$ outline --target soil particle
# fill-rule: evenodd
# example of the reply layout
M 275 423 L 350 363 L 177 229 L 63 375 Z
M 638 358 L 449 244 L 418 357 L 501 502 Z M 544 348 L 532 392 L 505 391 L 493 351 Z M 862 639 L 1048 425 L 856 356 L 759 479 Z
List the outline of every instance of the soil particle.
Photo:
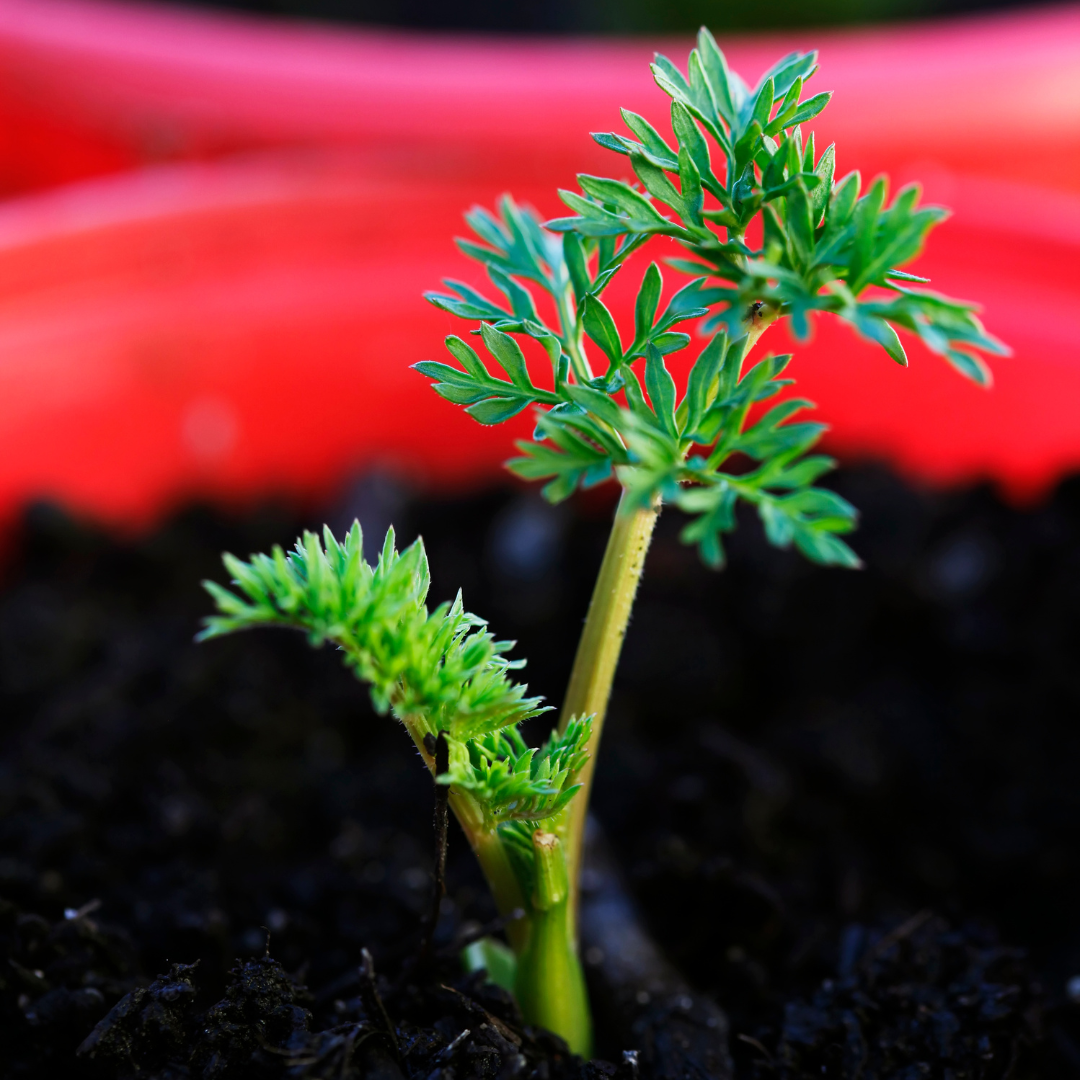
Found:
M 65 1068 L 86 1032 L 107 1010 L 109 1004 L 133 985 L 138 962 L 131 942 L 122 932 L 98 925 L 87 911 L 70 910 L 56 922 L 39 914 L 21 911 L 14 903 L 0 899 L 0 1029 L 3 1033 L 5 1068 L 11 1076 L 46 1075 L 34 1069 Z
M 174 964 L 167 974 L 155 980 L 147 987 L 136 988 L 113 1007 L 78 1048 L 78 1054 L 111 1067 L 120 1075 L 146 1070 L 159 1070 L 178 1058 L 183 1058 L 195 1024 L 194 1005 L 196 990 L 192 979 L 197 965 Z
M 275 1064 L 272 1054 L 300 1050 L 307 1042 L 311 1014 L 299 1001 L 308 995 L 291 981 L 278 963 L 267 954 L 263 958 L 245 963 L 233 971 L 234 980 L 224 999 L 209 1009 L 202 1021 L 202 1032 L 192 1057 L 193 1068 L 206 1080 L 252 1075 L 254 1063 Z M 272 1074 L 278 1069 L 263 1070 Z
M 842 946 L 846 961 L 837 978 L 825 980 L 809 1000 L 799 999 L 786 1003 L 776 1056 L 757 1062 L 761 1076 L 862 1077 L 871 1080 L 899 1077 L 939 1077 L 955 1080 L 1002 1078 L 1014 1075 L 1023 1050 L 1040 1039 L 1040 988 L 1033 982 L 1022 950 L 1002 948 L 985 929 L 969 926 L 954 931 L 942 920 L 924 911 L 883 936 L 856 924 L 847 928 Z

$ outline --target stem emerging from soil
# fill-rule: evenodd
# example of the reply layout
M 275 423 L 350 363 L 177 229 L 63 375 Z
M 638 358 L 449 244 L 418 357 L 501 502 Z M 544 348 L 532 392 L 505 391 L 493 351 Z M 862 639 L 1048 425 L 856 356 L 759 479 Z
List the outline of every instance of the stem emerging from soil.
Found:
M 519 956 L 515 989 L 516 996 L 526 1018 L 555 1032 L 565 1039 L 573 1052 L 589 1058 L 592 1050 L 592 1023 L 587 992 L 573 932 L 569 885 L 563 844 L 555 833 L 536 830 L 532 838 L 535 860 L 535 889 L 531 898 L 530 933 L 524 952 Z

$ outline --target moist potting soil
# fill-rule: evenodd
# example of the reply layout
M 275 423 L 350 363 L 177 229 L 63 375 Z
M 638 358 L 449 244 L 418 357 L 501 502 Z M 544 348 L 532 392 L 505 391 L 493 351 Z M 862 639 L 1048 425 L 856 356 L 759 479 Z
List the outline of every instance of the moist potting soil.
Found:
M 41 506 L 28 513 L 0 595 L 0 1019 L 0 1077 L 371 1077 L 386 1080 L 775 1077 L 1069 1077 L 1080 1073 L 1080 951 L 1080 485 L 1070 480 L 1036 509 L 1007 508 L 987 488 L 949 494 L 919 492 L 878 468 L 846 469 L 833 485 L 864 511 L 854 545 L 867 565 L 861 573 L 819 569 L 767 546 L 749 519 L 732 538 L 727 569 L 714 574 L 678 542 L 679 515 L 663 514 L 621 663 L 597 774 L 595 860 L 585 875 L 584 954 L 598 1020 L 598 1061 L 582 1064 L 551 1036 L 523 1025 L 511 997 L 458 965 L 460 945 L 498 924 L 471 855 L 452 826 L 446 895 L 429 960 L 418 956 L 432 889 L 432 786 L 402 730 L 374 711 L 331 650 L 311 651 L 300 635 L 269 630 L 196 646 L 191 639 L 210 606 L 199 579 L 224 579 L 220 551 L 248 555 L 327 519 L 338 529 L 359 515 L 374 549 L 391 518 L 403 542 L 423 533 L 433 570 L 432 600 L 463 597 L 527 658 L 530 689 L 560 701 L 613 506 L 603 493 L 556 509 L 516 489 L 463 499 L 421 499 L 384 477 L 366 480 L 326 514 L 270 507 L 241 517 L 192 508 L 147 538 L 123 541 Z M 619 942 L 639 942 L 640 971 Z

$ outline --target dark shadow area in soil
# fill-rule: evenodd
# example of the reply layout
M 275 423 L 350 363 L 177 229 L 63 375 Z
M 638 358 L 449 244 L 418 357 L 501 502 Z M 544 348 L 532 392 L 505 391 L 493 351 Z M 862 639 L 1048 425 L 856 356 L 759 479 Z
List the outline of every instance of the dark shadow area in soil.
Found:
M 601 758 L 594 806 L 647 928 L 691 985 L 727 1010 L 737 1077 L 1063 1077 L 1080 1075 L 1080 1009 L 1066 989 L 1080 968 L 1080 481 L 1068 481 L 1038 510 L 1007 509 L 987 490 L 928 496 L 873 467 L 841 472 L 834 485 L 864 511 L 854 545 L 868 566 L 862 573 L 822 570 L 768 547 L 749 521 L 734 536 L 728 570 L 714 575 L 678 542 L 678 514 L 663 516 L 626 646 Z M 495 916 L 470 855 L 452 827 L 448 883 L 437 941 L 446 958 L 422 978 L 404 979 L 431 893 L 431 785 L 402 731 L 373 713 L 364 693 L 330 651 L 312 652 L 299 635 L 268 631 L 198 646 L 191 639 L 209 605 L 198 580 L 223 577 L 218 553 L 259 551 L 322 519 L 273 508 L 239 519 L 191 509 L 145 540 L 121 543 L 43 507 L 30 512 L 0 600 L 0 990 L 4 1077 L 181 1076 L 353 1076 L 445 1080 L 585 1077 L 582 1067 L 543 1034 L 522 1029 L 511 1002 L 456 970 L 453 944 Z M 418 500 L 377 477 L 361 484 L 328 516 L 337 528 L 357 513 L 374 537 L 392 517 L 403 540 L 424 534 L 437 602 L 463 587 L 466 604 L 519 644 L 531 688 L 559 702 L 612 510 L 603 496 L 555 509 L 517 490 L 452 501 Z M 396 1047 L 359 969 L 362 948 L 371 949 Z M 632 1080 L 625 1039 L 609 1031 L 600 1049 Z M 73 1051 L 120 1001 L 87 1055 Z M 616 1065 L 593 1064 L 588 1075 L 614 1076 Z

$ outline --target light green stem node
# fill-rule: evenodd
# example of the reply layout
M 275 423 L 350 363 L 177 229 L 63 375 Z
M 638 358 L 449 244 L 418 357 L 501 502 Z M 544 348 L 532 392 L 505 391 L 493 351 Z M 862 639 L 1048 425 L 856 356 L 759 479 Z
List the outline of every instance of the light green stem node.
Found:
M 568 896 L 568 880 L 566 863 L 559 838 L 553 833 L 536 830 L 533 836 L 533 842 L 535 857 L 535 887 L 532 899 L 534 907 L 543 911 L 550 911 L 565 902 Z

